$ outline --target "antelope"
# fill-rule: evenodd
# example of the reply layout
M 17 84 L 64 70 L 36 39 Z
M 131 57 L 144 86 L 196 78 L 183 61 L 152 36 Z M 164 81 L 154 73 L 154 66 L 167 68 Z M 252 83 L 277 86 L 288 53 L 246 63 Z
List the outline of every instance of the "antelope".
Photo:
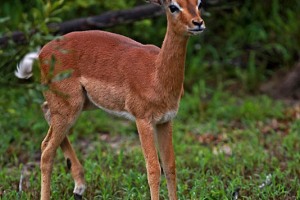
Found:
M 49 130 L 41 145 L 41 200 L 50 200 L 50 183 L 54 157 L 60 145 L 66 159 L 75 183 L 74 194 L 75 199 L 81 199 L 86 187 L 83 168 L 76 155 L 67 135 L 69 130 L 81 112 L 89 108 L 99 108 L 109 113 L 135 121 L 146 165 L 148 183 L 152 200 L 158 200 L 161 171 L 157 150 L 158 148 L 163 170 L 166 177 L 169 199 L 177 200 L 175 159 L 172 141 L 172 119 L 176 116 L 183 91 L 184 72 L 187 43 L 190 35 L 199 35 L 205 28 L 204 22 L 200 15 L 202 4 L 201 0 L 149 0 L 149 2 L 162 6 L 165 10 L 167 18 L 167 31 L 161 49 L 153 45 L 144 45 L 124 36 L 108 32 L 95 30 L 89 31 L 74 32 L 64 35 L 62 39 L 57 39 L 48 43 L 37 53 L 41 71 L 41 83 L 48 84 L 51 89 L 44 92 L 46 101 L 43 105 L 44 115 L 49 124 Z M 47 78 L 51 67 L 49 60 L 54 56 L 56 61 L 53 74 L 57 74 L 70 68 L 73 72 L 69 78 L 49 83 Z M 30 77 L 32 61 L 19 64 L 16 72 L 17 76 L 26 78 Z M 54 92 L 54 90 L 66 94 L 67 97 Z M 68 50 L 68 53 L 63 53 L 60 49 Z M 37 57 L 31 54 L 31 58 Z

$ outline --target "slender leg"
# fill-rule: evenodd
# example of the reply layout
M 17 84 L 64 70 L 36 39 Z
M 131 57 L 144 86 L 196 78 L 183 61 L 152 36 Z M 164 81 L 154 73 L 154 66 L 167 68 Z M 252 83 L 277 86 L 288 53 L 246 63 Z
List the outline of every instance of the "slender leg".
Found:
M 173 146 L 172 141 L 172 126 L 171 122 L 166 122 L 168 123 L 157 125 L 157 139 L 159 151 L 163 169 L 167 180 L 167 184 L 169 197 L 170 200 L 177 200 L 176 189 L 176 172 L 175 159 Z
M 155 144 L 155 139 L 154 134 L 155 131 L 153 125 L 147 121 L 143 120 L 137 120 L 136 122 L 138 131 L 145 160 L 146 164 L 147 172 L 148 183 L 150 188 L 151 198 L 151 200 L 159 200 L 159 188 L 161 171 L 160 170 L 160 166 L 156 149 Z
M 40 167 L 41 169 L 41 199 L 44 200 L 50 200 L 50 195 L 51 175 L 53 167 L 53 163 L 56 152 L 57 149 L 65 137 L 65 129 L 62 129 L 57 126 L 50 126 L 49 130 L 46 137 L 45 138 L 42 143 L 41 150 L 42 148 L 41 163 Z
M 47 101 L 42 107 L 45 114 L 46 119 L 50 125 L 49 130 L 45 138 L 42 143 L 41 147 L 42 151 L 41 160 L 41 200 L 50 200 L 50 195 L 51 175 L 53 167 L 53 163 L 56 151 L 61 144 L 63 149 L 67 149 L 66 154 L 73 158 L 70 153 L 72 150 L 75 156 L 75 152 L 68 147 L 68 139 L 66 142 L 65 139 L 69 130 L 74 123 L 77 117 L 82 110 L 84 101 L 84 96 L 80 88 L 74 87 L 69 91 L 65 90 L 69 97 L 63 98 L 49 91 L 45 93 Z M 70 88 L 72 81 L 66 85 Z M 58 88 L 58 91 L 64 91 L 63 88 Z M 51 110 L 51 114 L 47 111 Z
M 68 167 L 71 172 L 73 178 L 75 182 L 75 187 L 73 192 L 74 194 L 74 198 L 77 199 L 82 199 L 82 195 L 84 192 L 86 188 L 84 177 L 84 173 L 83 168 L 80 162 L 77 157 L 75 152 L 69 140 L 66 135 L 60 146 L 63 150 L 64 156 L 67 162 Z M 46 100 L 41 106 L 44 113 L 45 118 L 47 121 L 50 126 L 51 120 L 50 112 L 49 108 L 48 103 Z M 47 140 L 49 139 L 44 139 Z
M 43 156 L 44 153 L 50 139 L 51 139 L 52 135 L 52 127 L 50 126 L 47 134 L 42 143 L 41 148 L 42 153 L 41 160 L 40 169 L 41 167 L 41 200 L 49 200 L 50 198 L 50 179 L 48 174 L 51 174 L 52 169 L 51 167 L 46 165 L 47 162 L 51 162 L 48 160 L 51 160 L 51 157 L 48 156 L 48 157 Z
M 75 187 L 73 192 L 74 194 L 75 199 L 82 199 L 82 195 L 84 192 L 86 188 L 84 177 L 83 167 L 82 166 L 76 155 L 76 154 L 69 140 L 66 135 L 60 146 L 62 148 L 65 158 L 66 158 L 68 167 L 71 171 L 72 176 L 75 182 Z

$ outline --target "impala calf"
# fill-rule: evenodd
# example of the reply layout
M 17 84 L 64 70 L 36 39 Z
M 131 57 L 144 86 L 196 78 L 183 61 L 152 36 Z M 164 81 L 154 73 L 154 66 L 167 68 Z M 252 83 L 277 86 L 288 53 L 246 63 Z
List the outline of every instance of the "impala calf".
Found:
M 75 182 L 74 194 L 77 199 L 81 197 L 86 187 L 84 177 L 83 169 L 67 137 L 68 131 L 82 111 L 92 107 L 101 109 L 115 115 L 124 117 L 135 121 L 137 127 L 146 164 L 148 181 L 152 200 L 158 200 L 161 170 L 155 143 L 156 136 L 163 169 L 166 175 L 169 199 L 177 199 L 176 188 L 176 178 L 174 153 L 172 141 L 172 128 L 171 121 L 176 115 L 183 90 L 184 71 L 187 41 L 189 36 L 200 34 L 205 28 L 204 22 L 200 16 L 201 0 L 150 0 L 151 3 L 159 4 L 165 9 L 167 17 L 167 31 L 161 49 L 152 45 L 144 45 L 124 36 L 102 31 L 93 31 L 75 32 L 65 35 L 61 40 L 54 40 L 45 45 L 39 53 L 42 83 L 49 84 L 50 90 L 44 92 L 46 101 L 43 105 L 43 110 L 50 127 L 46 136 L 41 145 L 42 152 L 41 159 L 41 200 L 50 200 L 50 182 L 53 163 L 57 148 L 60 146 L 71 170 L 72 176 Z M 55 56 L 54 75 L 71 68 L 73 72 L 69 78 L 54 82 L 48 83 L 49 72 L 51 67 L 49 61 Z M 16 74 L 20 77 L 29 78 L 31 71 L 27 61 L 25 65 L 19 64 Z M 66 95 L 60 95 L 54 91 L 58 91 Z M 68 50 L 64 54 L 60 49 Z

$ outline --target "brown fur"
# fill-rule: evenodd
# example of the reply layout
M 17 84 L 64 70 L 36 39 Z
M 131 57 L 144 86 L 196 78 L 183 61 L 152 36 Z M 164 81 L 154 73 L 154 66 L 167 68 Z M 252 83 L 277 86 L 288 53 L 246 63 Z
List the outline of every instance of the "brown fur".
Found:
M 155 147 L 154 133 L 157 132 L 157 139 L 162 161 L 162 165 L 166 174 L 170 199 L 177 199 L 176 192 L 176 183 L 175 162 L 172 141 L 172 134 L 171 119 L 163 120 L 169 111 L 177 111 L 180 98 L 183 93 L 183 87 L 186 47 L 189 35 L 187 28 L 194 28 L 192 20 L 202 21 L 197 6 L 197 0 L 177 0 L 177 3 L 185 10 L 176 14 L 171 14 L 168 9 L 169 1 L 165 0 L 164 5 L 167 11 L 168 25 L 166 36 L 161 49 L 152 45 L 144 45 L 124 36 L 102 31 L 96 31 L 74 32 L 66 35 L 45 45 L 41 51 L 39 58 L 41 65 L 42 83 L 48 83 L 51 89 L 44 94 L 47 101 L 43 106 L 44 113 L 50 125 L 48 133 L 42 144 L 42 151 L 41 164 L 42 178 L 41 199 L 46 200 L 50 199 L 50 182 L 54 156 L 57 149 L 60 145 L 66 157 L 72 163 L 71 172 L 77 186 L 81 186 L 74 189 L 74 193 L 83 193 L 85 185 L 83 170 L 67 137 L 68 130 L 74 123 L 81 111 L 91 107 L 95 104 L 109 110 L 128 113 L 135 117 L 147 168 L 148 179 L 152 199 L 159 200 L 159 194 L 160 166 Z M 50 62 L 54 55 L 55 61 L 54 75 L 68 69 L 74 70 L 71 77 L 60 81 L 49 83 Z M 153 0 L 152 3 L 161 3 Z

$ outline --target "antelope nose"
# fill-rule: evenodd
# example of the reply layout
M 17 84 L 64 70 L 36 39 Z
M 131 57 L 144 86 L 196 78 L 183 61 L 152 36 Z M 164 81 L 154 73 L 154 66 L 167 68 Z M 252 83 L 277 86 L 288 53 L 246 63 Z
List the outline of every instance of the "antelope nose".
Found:
M 203 24 L 203 20 L 197 20 L 193 19 L 192 22 L 195 26 L 197 26 L 201 27 Z

